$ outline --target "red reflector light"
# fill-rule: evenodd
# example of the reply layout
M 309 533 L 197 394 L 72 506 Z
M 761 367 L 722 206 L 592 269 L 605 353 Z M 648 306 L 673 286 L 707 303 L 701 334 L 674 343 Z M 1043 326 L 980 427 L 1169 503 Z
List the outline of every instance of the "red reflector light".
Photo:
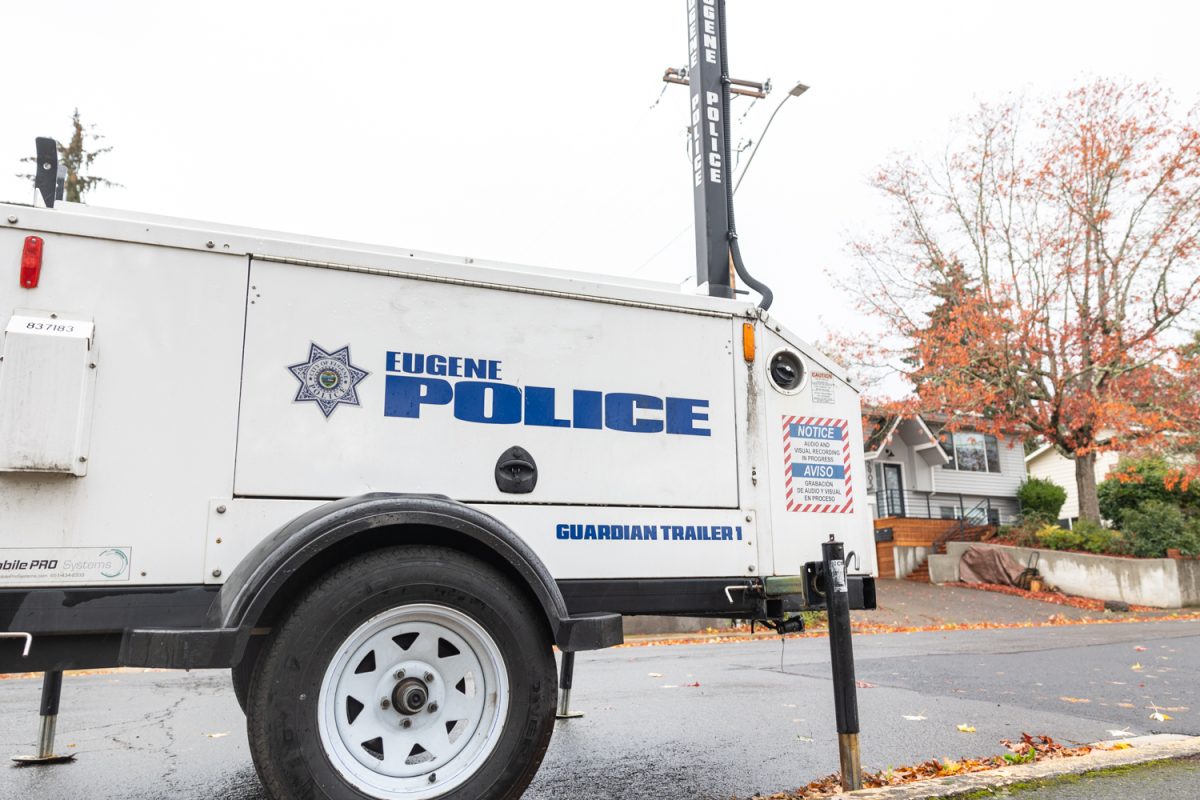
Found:
M 42 263 L 43 244 L 45 240 L 36 236 L 29 236 L 25 238 L 21 261 L 20 278 L 20 285 L 24 288 L 36 288 L 38 285 Z

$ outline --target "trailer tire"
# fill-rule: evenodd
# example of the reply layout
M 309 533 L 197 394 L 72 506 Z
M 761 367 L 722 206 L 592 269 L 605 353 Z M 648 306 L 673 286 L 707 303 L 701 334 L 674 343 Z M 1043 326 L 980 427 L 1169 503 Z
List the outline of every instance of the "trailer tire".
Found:
M 231 680 L 235 697 L 244 715 L 247 711 L 249 689 L 258 658 L 263 648 L 263 637 L 255 636 L 250 638 L 241 660 L 231 668 Z
M 553 729 L 557 682 L 550 634 L 543 615 L 527 592 L 494 567 L 459 551 L 431 546 L 408 546 L 375 551 L 350 560 L 323 576 L 300 596 L 285 619 L 275 627 L 257 661 L 249 689 L 247 721 L 249 743 L 257 771 L 271 797 L 344 800 L 403 796 L 407 799 L 496 800 L 519 797 L 533 777 L 547 749 Z

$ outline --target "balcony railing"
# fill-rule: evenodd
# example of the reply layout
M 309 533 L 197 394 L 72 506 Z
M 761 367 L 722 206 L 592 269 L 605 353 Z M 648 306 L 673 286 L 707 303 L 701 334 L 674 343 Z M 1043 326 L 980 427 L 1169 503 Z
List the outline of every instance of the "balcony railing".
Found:
M 947 494 L 893 490 L 879 490 L 871 494 L 875 501 L 877 517 L 896 517 L 920 519 L 937 519 L 960 520 L 969 525 L 999 524 L 1000 509 L 993 504 L 990 498 L 968 500 L 962 494 Z

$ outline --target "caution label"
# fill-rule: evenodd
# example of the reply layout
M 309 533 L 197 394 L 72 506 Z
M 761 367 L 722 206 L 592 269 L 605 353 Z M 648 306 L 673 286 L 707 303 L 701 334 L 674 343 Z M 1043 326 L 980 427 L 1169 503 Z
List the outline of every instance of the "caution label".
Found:
M 811 371 L 810 376 L 811 395 L 813 403 L 820 404 L 836 404 L 836 386 L 835 379 L 832 373 L 820 371 Z
M 853 509 L 849 432 L 847 419 L 783 416 L 785 490 L 788 511 L 820 513 L 850 513 Z

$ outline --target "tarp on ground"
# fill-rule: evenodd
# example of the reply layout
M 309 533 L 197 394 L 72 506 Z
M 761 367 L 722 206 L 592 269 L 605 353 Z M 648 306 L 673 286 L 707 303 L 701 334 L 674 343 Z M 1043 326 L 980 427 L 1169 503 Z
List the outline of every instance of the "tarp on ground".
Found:
M 959 574 L 961 582 L 974 583 L 985 583 L 1018 587 L 1021 575 L 1025 569 L 1005 551 L 992 548 L 972 547 L 962 554 L 959 566 Z

